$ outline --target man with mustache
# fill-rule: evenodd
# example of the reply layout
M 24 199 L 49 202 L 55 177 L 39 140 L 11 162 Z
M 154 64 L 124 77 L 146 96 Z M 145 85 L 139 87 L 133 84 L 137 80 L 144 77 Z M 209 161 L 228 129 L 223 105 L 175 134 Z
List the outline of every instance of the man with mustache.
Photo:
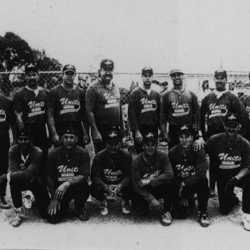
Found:
M 171 148 L 178 144 L 179 144 L 179 139 L 177 134 L 180 128 L 185 125 L 192 126 L 196 132 L 195 139 L 197 139 L 194 144 L 195 147 L 200 148 L 204 143 L 200 129 L 200 109 L 197 96 L 193 92 L 186 89 L 183 83 L 184 76 L 184 72 L 179 69 L 174 69 L 170 71 L 170 76 L 173 82 L 173 88 L 162 96 L 162 105 L 160 122 L 161 134 L 161 140 L 168 140 L 169 148 Z M 167 128 L 167 122 L 169 126 Z
M 118 86 L 112 81 L 113 77 L 114 65 L 114 61 L 107 59 L 101 60 L 100 68 L 98 72 L 99 76 L 96 80 L 88 89 L 86 93 L 86 109 L 88 116 L 88 121 L 91 127 L 92 137 L 96 153 L 102 150 L 106 147 L 105 134 L 114 126 L 118 126 L 123 132 L 122 115 L 120 103 L 120 94 Z
M 45 178 L 45 166 L 48 153 L 49 141 L 47 134 L 47 125 L 48 91 L 38 85 L 39 76 L 37 67 L 33 64 L 27 64 L 25 67 L 25 78 L 27 85 L 21 89 L 14 95 L 13 102 L 14 111 L 15 111 L 18 130 L 21 131 L 24 129 L 28 129 L 31 131 L 33 140 L 33 145 L 39 147 L 43 152 L 43 166 L 39 170 L 39 174 Z
M 225 132 L 214 135 L 207 140 L 206 145 L 206 151 L 210 156 L 210 164 L 213 168 L 215 179 L 217 182 L 218 194 L 220 210 L 221 214 L 227 215 L 232 211 L 234 206 L 239 202 L 234 192 L 234 189 L 237 185 L 243 189 L 242 212 L 243 210 L 243 225 L 246 230 L 250 230 L 250 146 L 249 142 L 240 135 L 238 133 L 240 129 L 240 118 L 238 114 L 233 113 L 229 113 L 225 116 L 224 127 Z
M 224 132 L 224 126 L 225 116 L 229 113 L 236 113 L 239 115 L 240 123 L 240 128 L 239 133 L 245 136 L 246 132 L 248 115 L 243 105 L 238 97 L 237 97 L 228 90 L 226 90 L 227 78 L 227 73 L 224 69 L 220 69 L 215 71 L 214 78 L 216 89 L 210 93 L 202 100 L 200 112 L 201 120 L 201 129 L 204 140 L 208 139 L 212 136 Z M 215 184 L 213 172 L 213 167 L 210 163 L 210 195 L 211 197 L 215 196 Z M 207 124 L 207 132 L 206 129 L 206 122 Z
M 89 135 L 89 129 L 88 127 L 85 109 L 85 94 L 83 90 L 75 85 L 74 84 L 74 80 L 76 76 L 76 67 L 70 64 L 68 64 L 63 67 L 62 71 L 63 79 L 63 83 L 52 88 L 49 92 L 48 117 L 48 121 L 50 129 L 52 136 L 52 141 L 55 147 L 60 146 L 60 139 L 61 133 L 64 128 L 69 126 L 73 126 L 78 132 L 78 145 L 83 147 L 90 142 Z

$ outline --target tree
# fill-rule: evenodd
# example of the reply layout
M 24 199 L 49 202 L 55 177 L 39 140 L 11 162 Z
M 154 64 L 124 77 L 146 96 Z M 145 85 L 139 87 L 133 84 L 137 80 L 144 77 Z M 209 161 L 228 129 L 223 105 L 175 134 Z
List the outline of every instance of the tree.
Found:
M 21 65 L 32 62 L 33 58 L 34 58 L 32 49 L 30 47 L 27 42 L 22 39 L 17 35 L 11 32 L 7 32 L 4 37 L 0 37 L 0 60 L 2 65 L 5 65 L 5 67 L 8 71 L 12 70 L 14 66 Z

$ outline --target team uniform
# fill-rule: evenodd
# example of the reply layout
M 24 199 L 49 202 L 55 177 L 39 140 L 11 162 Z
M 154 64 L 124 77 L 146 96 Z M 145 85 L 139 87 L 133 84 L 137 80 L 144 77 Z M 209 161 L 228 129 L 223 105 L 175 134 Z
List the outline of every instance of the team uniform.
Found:
M 138 194 L 136 199 L 137 203 L 137 210 L 142 211 L 148 208 L 151 201 L 157 199 L 164 198 L 164 210 L 169 211 L 172 204 L 171 200 L 172 192 L 172 187 L 171 182 L 173 178 L 173 170 L 170 162 L 168 156 L 161 151 L 157 150 L 154 157 L 154 161 L 148 162 L 143 155 L 144 153 L 139 154 L 133 161 L 131 170 L 132 174 L 131 174 L 134 191 Z M 150 179 L 151 179 L 150 185 L 145 186 L 141 186 L 141 179 Z
M 55 127 L 58 134 L 60 135 L 62 130 L 66 127 L 73 126 L 78 132 L 78 145 L 84 148 L 84 143 L 83 139 L 84 133 L 82 122 L 84 121 L 85 111 L 85 95 L 84 91 L 80 88 L 76 86 L 70 91 L 66 90 L 62 85 L 57 85 L 49 91 L 49 108 L 53 110 L 54 112 Z
M 137 155 L 143 151 L 142 144 L 138 144 L 135 139 L 135 130 L 139 130 L 139 132 L 143 135 L 149 132 L 154 132 L 157 136 L 158 132 L 158 127 L 160 116 L 160 95 L 155 91 L 151 89 L 149 93 L 145 90 L 139 87 L 132 91 L 129 97 L 128 116 L 130 124 L 130 127 L 133 133 Z
M 125 151 L 121 149 L 115 154 L 111 155 L 106 148 L 100 152 L 96 154 L 92 165 L 91 176 L 92 185 L 91 186 L 91 195 L 99 201 L 102 201 L 107 198 L 107 194 L 106 187 L 108 185 L 114 185 L 121 184 L 122 186 L 121 192 L 119 195 L 125 200 L 132 199 L 133 192 L 132 188 L 131 179 L 131 167 L 132 157 L 130 153 Z
M 197 97 L 194 93 L 188 90 L 184 89 L 183 91 L 179 92 L 173 89 L 163 95 L 162 99 L 161 120 L 161 124 L 169 123 L 169 132 L 168 132 L 170 139 L 169 148 L 171 148 L 179 143 L 179 139 L 177 134 L 181 127 L 185 125 L 189 126 L 193 126 L 196 131 L 200 130 L 200 109 Z
M 246 135 L 245 133 L 245 137 L 250 143 L 250 96 L 245 96 L 245 98 L 242 98 L 242 102 L 248 114 L 247 126 Z
M 224 191 L 226 185 L 229 180 L 236 175 L 244 168 L 250 168 L 250 145 L 247 140 L 242 137 L 241 135 L 237 135 L 236 139 L 232 144 L 229 140 L 225 133 L 221 133 L 213 136 L 209 138 L 206 144 L 206 151 L 211 155 L 210 160 L 210 164 L 211 170 L 214 174 L 216 178 L 217 182 L 220 210 L 222 214 L 228 214 L 232 209 L 234 205 L 238 202 L 236 197 L 233 199 L 228 199 L 225 194 Z M 249 214 L 250 212 L 250 176 L 248 175 L 239 181 L 239 186 L 243 187 L 243 204 L 242 208 L 243 212 Z
M 49 142 L 47 134 L 46 123 L 47 123 L 48 93 L 46 89 L 39 87 L 37 91 L 30 89 L 26 86 L 20 90 L 14 95 L 13 104 L 14 110 L 18 113 L 24 113 L 22 118 L 25 128 L 30 130 L 32 135 L 33 141 L 33 145 L 39 147 L 43 152 L 44 161 L 43 165 L 45 165 L 48 153 Z M 45 174 L 45 166 L 38 171 L 43 175 Z
M 224 132 L 224 123 L 225 117 L 227 113 L 235 113 L 239 114 L 241 122 L 242 127 L 241 134 L 246 134 L 247 115 L 244 107 L 240 101 L 238 97 L 237 97 L 229 91 L 226 91 L 219 97 L 217 92 L 213 92 L 207 95 L 202 101 L 200 112 L 201 116 L 201 128 L 203 136 L 206 134 L 205 124 L 207 116 L 207 136 L 203 139 L 209 138 L 213 135 Z
M 94 143 L 95 149 L 97 153 L 105 148 L 105 136 L 108 131 L 114 126 L 120 126 L 121 116 L 122 116 L 120 104 L 120 95 L 119 88 L 112 81 L 112 85 L 111 89 L 107 88 L 98 78 L 88 89 L 86 93 L 86 109 L 87 113 L 93 112 L 97 128 L 102 137 L 102 142 Z
M 66 154 L 62 146 L 60 146 L 51 151 L 49 154 L 47 162 L 47 175 L 52 181 L 52 183 L 48 181 L 47 183 L 50 194 L 54 194 L 56 189 L 63 183 L 69 180 L 73 177 L 80 175 L 84 177 L 83 181 L 70 187 L 66 192 L 63 197 L 60 201 L 60 209 L 53 215 L 48 215 L 48 221 L 52 223 L 59 222 L 63 214 L 68 207 L 70 201 L 73 199 L 75 200 L 75 208 L 78 210 L 82 209 L 89 195 L 89 186 L 87 182 L 88 177 L 90 173 L 90 159 L 89 155 L 87 151 L 81 147 L 77 146 L 71 154 L 67 155 Z
M 198 151 L 194 151 L 193 146 L 191 146 L 188 152 L 184 152 L 180 144 L 171 149 L 169 152 L 169 157 L 174 173 L 174 192 L 173 190 L 174 199 L 173 204 L 175 204 L 173 207 L 173 215 L 181 217 L 185 217 L 185 212 L 182 216 L 180 213 L 178 215 L 180 201 L 180 197 L 178 193 L 178 188 L 181 182 L 184 182 L 185 185 L 182 193 L 182 197 L 188 200 L 189 204 L 193 202 L 193 194 L 197 192 L 198 202 L 198 209 L 201 214 L 205 214 L 207 209 L 208 198 L 209 190 L 208 185 L 208 181 L 206 177 L 206 154 L 203 148 Z
M 11 173 L 10 184 L 10 189 L 14 207 L 17 208 L 21 208 L 23 204 L 22 201 L 22 191 L 29 190 L 33 193 L 39 213 L 42 218 L 46 218 L 47 214 L 47 209 L 49 202 L 49 195 L 46 186 L 40 182 L 39 178 L 37 177 L 37 173 L 42 166 L 43 160 L 43 153 L 40 148 L 31 145 L 29 152 L 26 158 L 22 153 L 18 145 L 15 145 L 10 148 L 9 155 L 9 172 Z
M 15 122 L 15 117 L 14 115 L 12 101 L 0 94 L 0 162 L 1 160 L 0 169 L 0 176 L 7 173 L 8 165 L 8 154 L 10 146 L 10 139 L 9 132 L 10 124 L 14 124 Z M 0 184 L 0 198 L 5 197 L 6 193 L 6 187 L 7 181 L 4 181 L 4 182 Z

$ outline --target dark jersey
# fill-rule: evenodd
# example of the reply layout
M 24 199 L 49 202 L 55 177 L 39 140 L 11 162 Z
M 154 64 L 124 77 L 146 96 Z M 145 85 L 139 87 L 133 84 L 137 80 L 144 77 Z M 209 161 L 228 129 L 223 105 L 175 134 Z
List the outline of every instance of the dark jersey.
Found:
M 43 161 L 43 153 L 40 148 L 32 146 L 31 145 L 29 153 L 26 158 L 22 155 L 21 151 L 18 145 L 15 145 L 10 148 L 9 153 L 9 170 L 11 173 L 11 180 L 15 180 L 19 179 L 20 183 L 24 182 L 28 182 L 32 180 L 33 176 L 36 175 L 37 172 L 41 166 L 41 165 Z
M 113 82 L 112 84 L 112 88 L 108 89 L 105 85 L 101 83 L 99 79 L 97 79 L 88 89 L 86 95 L 86 110 L 89 114 L 89 112 L 93 112 L 95 119 L 96 124 L 102 123 L 110 125 L 119 125 L 120 123 L 121 112 L 120 105 L 120 94 L 119 89 Z
M 69 91 L 68 91 L 61 85 L 57 85 L 49 91 L 49 108 L 51 108 L 54 112 L 54 116 L 55 122 L 73 122 L 82 121 L 85 113 L 85 94 L 83 90 L 76 86 L 75 86 L 73 90 Z
M 104 150 L 100 152 L 95 156 L 92 167 L 91 174 L 91 179 L 94 184 L 94 185 L 101 186 L 109 185 L 113 184 L 115 185 L 121 183 L 123 187 L 128 186 L 130 182 L 131 168 L 132 157 L 130 153 L 123 150 L 119 150 L 117 154 L 111 155 L 109 153 L 107 149 L 104 149 Z
M 84 176 L 87 179 L 90 173 L 90 158 L 88 153 L 87 150 L 77 146 L 73 152 L 69 155 L 66 155 L 65 151 L 63 150 L 63 146 L 59 146 L 61 147 L 56 148 L 49 153 L 47 163 L 46 172 L 47 170 L 47 175 L 52 177 L 51 178 L 54 180 L 57 187 L 64 182 L 68 180 L 73 177 L 80 175 Z
M 135 192 L 139 193 L 141 195 L 149 202 L 151 202 L 154 198 L 147 190 L 145 187 L 141 187 L 141 179 L 151 179 L 150 185 L 153 187 L 158 186 L 169 180 L 173 180 L 173 170 L 170 163 L 168 155 L 158 150 L 157 149 L 153 162 L 149 162 L 145 159 L 144 154 L 144 153 L 139 154 L 133 161 L 131 170 L 132 174 L 132 181 Z
M 29 90 L 27 87 L 23 87 L 22 89 L 17 92 L 14 96 L 13 102 L 14 110 L 19 113 L 22 112 L 23 114 L 23 120 L 24 124 L 43 124 L 47 122 L 47 118 L 46 114 L 47 110 L 48 100 L 47 98 L 48 92 L 46 89 L 42 88 L 39 87 L 39 90 L 37 96 L 33 90 Z
M 151 91 L 149 95 L 146 91 L 139 87 L 135 89 L 134 89 L 130 95 L 129 97 L 128 116 L 131 130 L 138 130 L 138 126 L 141 125 L 147 125 L 151 126 L 158 125 L 160 114 L 160 96 L 156 91 L 152 90 Z
M 161 122 L 165 123 L 167 121 L 169 124 L 179 126 L 185 126 L 183 125 L 193 126 L 195 130 L 200 130 L 200 108 L 198 102 L 197 96 L 192 92 L 188 90 L 184 89 L 183 91 L 179 92 L 172 89 L 164 94 L 162 98 L 161 121 Z
M 245 109 L 238 97 L 237 97 L 229 91 L 227 91 L 219 98 L 217 98 L 216 94 L 213 92 L 207 95 L 202 101 L 201 108 L 200 113 L 201 111 L 201 127 L 202 131 L 205 131 L 205 118 L 207 115 L 207 123 L 208 129 L 214 130 L 218 130 L 224 126 L 224 122 L 226 114 L 230 112 L 230 113 L 234 113 L 239 114 L 242 127 L 241 132 L 243 134 L 246 132 L 247 116 Z
M 206 151 L 210 157 L 210 164 L 213 164 L 214 168 L 220 171 L 227 171 L 234 172 L 238 173 L 241 169 L 246 168 L 250 168 L 250 146 L 249 142 L 240 135 L 239 134 L 234 142 L 230 142 L 226 133 L 220 133 L 222 134 L 217 134 L 209 138 L 206 144 Z M 211 161 L 212 158 L 212 163 Z
M 13 109 L 13 105 L 11 100 L 10 100 L 6 97 L 1 94 L 0 95 L 0 135 L 4 135 L 8 134 L 9 128 L 9 124 L 11 124 L 15 123 L 15 119 Z
M 169 157 L 174 173 L 174 179 L 176 179 L 184 182 L 187 186 L 190 185 L 194 184 L 198 180 L 206 178 L 206 154 L 204 149 L 202 149 L 198 151 L 194 151 L 193 146 L 191 146 L 188 152 L 184 152 L 180 144 L 172 148 L 169 152 Z

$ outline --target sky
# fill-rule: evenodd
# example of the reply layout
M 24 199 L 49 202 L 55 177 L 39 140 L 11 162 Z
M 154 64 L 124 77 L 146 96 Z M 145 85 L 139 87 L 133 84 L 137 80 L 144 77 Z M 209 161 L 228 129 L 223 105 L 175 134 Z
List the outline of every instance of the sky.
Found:
M 28 0 L 1 0 L 0 14 L 1 18 L 0 27 L 0 36 L 4 36 L 5 32 L 13 32 L 29 43 L 30 47 L 37 49 L 44 49 L 49 56 L 58 60 L 64 65 L 69 63 L 75 65 L 78 72 L 95 72 L 99 69 L 100 61 L 105 58 L 112 59 L 115 63 L 115 72 L 126 73 L 140 73 L 142 68 L 146 66 L 152 67 L 156 73 L 168 73 L 173 68 L 180 68 L 188 73 L 212 73 L 221 66 L 225 69 L 231 71 L 250 71 L 250 0 L 139 0 Z

